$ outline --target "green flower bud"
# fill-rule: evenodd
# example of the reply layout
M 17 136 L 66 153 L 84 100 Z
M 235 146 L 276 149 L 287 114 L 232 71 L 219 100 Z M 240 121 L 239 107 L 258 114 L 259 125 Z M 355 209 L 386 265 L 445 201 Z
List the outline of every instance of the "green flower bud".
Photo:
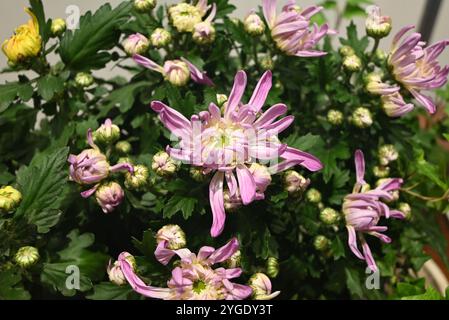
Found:
M 405 214 L 405 218 L 406 220 L 410 220 L 412 216 L 412 211 L 411 207 L 408 203 L 402 202 L 398 204 L 398 210 Z
M 58 18 L 53 20 L 52 19 L 51 30 L 51 34 L 56 37 L 59 36 L 65 32 L 66 28 L 66 23 L 64 19 Z
M 376 83 L 382 82 L 383 74 L 384 73 L 380 72 L 376 71 L 377 72 L 371 72 L 365 75 L 364 76 L 363 78 L 365 83 L 370 84 L 368 83 L 374 82 L 378 82 Z
M 162 28 L 156 28 L 150 37 L 150 41 L 153 47 L 159 48 L 166 47 L 172 41 L 172 37 L 169 31 L 166 30 Z
M 265 70 L 273 70 L 274 68 L 274 62 L 271 56 L 267 55 L 263 57 L 260 62 L 261 67 Z
M 341 46 L 339 50 L 340 55 L 344 57 L 355 55 L 355 52 L 352 47 L 348 46 Z
M 228 99 L 227 95 L 223 94 L 217 94 L 216 97 L 218 106 L 221 107 L 228 101 Z
M 323 251 L 327 249 L 330 243 L 329 239 L 322 235 L 315 236 L 313 244 L 315 249 L 319 251 Z
M 205 21 L 199 23 L 194 26 L 194 30 L 192 36 L 192 38 L 196 44 L 201 45 L 208 45 L 214 42 L 216 37 L 216 32 L 215 27 L 209 22 Z
M 134 167 L 134 171 L 135 172 L 131 173 L 127 171 L 125 174 L 125 187 L 130 190 L 140 190 L 145 187 L 148 183 L 149 175 L 149 171 L 147 167 L 143 165 L 135 165 Z
M 140 13 L 148 13 L 157 6 L 157 1 L 155 0 L 135 0 L 133 4 L 134 7 L 136 11 L 137 11 Z
M 117 141 L 120 137 L 120 129 L 117 125 L 113 124 L 111 120 L 109 119 L 108 119 L 93 133 L 94 141 L 101 144 L 108 145 L 113 143 Z
M 311 190 L 310 188 L 306 194 L 306 197 L 309 202 L 314 203 L 319 203 L 321 200 L 321 194 L 317 189 L 313 188 Z
M 207 174 L 204 173 L 203 169 L 195 167 L 190 167 L 189 173 L 193 180 L 200 183 L 206 181 Z
M 342 124 L 344 118 L 343 113 L 337 110 L 332 110 L 329 110 L 327 114 L 327 118 L 328 122 L 334 126 L 338 126 Z
M 162 177 L 167 177 L 172 175 L 177 172 L 179 168 L 179 164 L 173 159 L 164 151 L 160 151 L 153 157 L 152 168 L 156 173 L 158 175 Z
M 384 61 L 386 60 L 388 56 L 386 52 L 385 51 L 381 49 L 377 49 L 375 53 L 375 58 L 379 61 Z
M 339 219 L 340 216 L 338 212 L 335 210 L 329 207 L 325 208 L 320 212 L 320 220 L 324 223 L 328 225 L 332 225 L 336 223 Z
M 133 162 L 131 158 L 129 157 L 120 157 L 117 162 L 117 164 L 127 163 L 129 164 L 133 164 Z
M 84 72 L 80 72 L 76 74 L 75 79 L 76 84 L 81 87 L 84 88 L 91 86 L 94 82 L 94 79 L 92 75 L 88 73 Z
M 274 257 L 269 257 L 267 261 L 267 275 L 271 278 L 276 278 L 279 272 L 279 266 L 278 259 Z
M 390 17 L 386 16 L 381 16 L 380 8 L 377 6 L 371 6 L 367 8 L 368 16 L 366 20 L 366 24 L 365 24 L 367 35 L 376 39 L 380 39 L 388 36 L 392 28 L 392 22 Z
M 243 22 L 245 31 L 252 36 L 259 36 L 263 34 L 265 30 L 265 24 L 259 16 L 259 15 L 253 12 L 252 12 L 245 18 Z
M 234 198 L 236 197 L 231 197 L 229 190 L 225 190 L 223 193 L 224 205 L 225 211 L 228 212 L 234 212 L 242 206 L 241 200 Z
M 22 199 L 22 195 L 19 191 L 14 188 L 10 186 L 6 186 L 2 188 L 0 188 L 0 211 L 7 212 L 13 212 L 19 205 Z
M 167 241 L 168 245 L 166 247 L 172 250 L 177 250 L 186 247 L 186 237 L 184 231 L 177 225 L 170 224 L 172 225 L 166 225 L 159 229 L 156 235 L 156 240 L 158 244 L 162 241 Z
M 379 147 L 378 154 L 380 164 L 384 166 L 388 165 L 389 163 L 397 160 L 399 156 L 399 154 L 397 150 L 394 146 L 395 145 L 387 144 L 389 145 L 384 145 Z
M 375 166 L 373 169 L 373 174 L 378 178 L 385 178 L 389 176 L 390 172 L 390 168 L 386 166 Z
M 172 24 L 177 30 L 179 32 L 193 32 L 195 25 L 202 22 L 203 15 L 200 9 L 193 5 L 183 2 L 169 7 L 168 10 L 169 20 Z
M 366 183 L 364 184 L 363 184 L 360 192 L 363 193 L 367 192 L 371 190 L 371 188 L 370 184 Z
M 126 155 L 132 152 L 132 148 L 131 144 L 127 141 L 120 141 L 116 143 L 115 148 L 120 154 Z
M 38 261 L 40 256 L 38 251 L 35 247 L 29 246 L 25 246 L 20 248 L 17 252 L 14 257 L 15 261 L 19 266 L 23 268 L 27 268 L 33 265 Z
M 360 58 L 355 55 L 348 55 L 350 56 L 346 56 L 343 60 L 343 65 L 344 69 L 350 72 L 356 72 L 361 70 L 362 66 L 362 62 Z
M 352 117 L 352 121 L 355 126 L 359 128 L 366 128 L 370 127 L 373 123 L 373 120 L 372 115 L 369 109 L 362 107 L 358 107 L 353 113 Z
M 274 298 L 280 294 L 280 290 L 272 293 L 271 282 L 267 275 L 261 273 L 257 273 L 250 277 L 248 284 L 252 289 L 252 298 L 255 300 L 269 300 Z

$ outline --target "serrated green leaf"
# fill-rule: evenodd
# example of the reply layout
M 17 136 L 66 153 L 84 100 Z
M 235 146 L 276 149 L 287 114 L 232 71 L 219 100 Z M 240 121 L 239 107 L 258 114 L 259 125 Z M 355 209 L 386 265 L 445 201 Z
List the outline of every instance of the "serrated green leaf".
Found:
M 98 284 L 93 287 L 94 292 L 91 294 L 86 296 L 87 299 L 96 300 L 126 300 L 129 296 L 134 294 L 134 291 L 128 286 L 119 286 L 114 284 L 110 282 L 103 282 Z
M 35 212 L 28 217 L 28 222 L 33 224 L 37 226 L 37 231 L 40 233 L 45 233 L 49 232 L 50 229 L 57 224 L 62 214 L 62 211 L 55 209 L 51 209 L 49 210 L 44 210 L 39 212 Z
M 62 60 L 71 70 L 85 70 L 102 68 L 110 59 L 110 55 L 107 51 L 117 44 L 120 34 L 118 27 L 129 19 L 132 3 L 128 1 L 122 3 L 113 10 L 109 4 L 103 4 L 93 15 L 90 11 L 81 17 L 80 22 L 79 29 L 72 31 L 66 31 L 61 41 L 59 52 Z
M 0 300 L 27 300 L 31 298 L 29 292 L 24 289 L 21 283 L 21 276 L 13 270 L 11 269 L 9 270 L 0 271 Z
M 363 282 L 360 278 L 358 271 L 353 269 L 345 268 L 346 279 L 346 283 L 347 287 L 352 295 L 355 297 L 359 298 L 363 298 L 363 287 L 362 289 Z
M 17 174 L 17 182 L 23 197 L 21 204 L 15 214 L 15 218 L 25 216 L 30 222 L 38 216 L 43 211 L 48 211 L 60 209 L 60 205 L 66 195 L 67 187 L 67 177 L 66 164 L 68 153 L 68 148 L 64 147 L 56 150 L 48 154 L 38 154 L 34 157 L 29 166 L 20 170 Z
M 18 97 L 23 101 L 26 102 L 30 100 L 33 94 L 33 89 L 30 83 L 11 82 L 1 85 L 0 86 L 0 106 L 5 107 L 9 105 L 12 102 Z
M 57 93 L 61 92 L 64 88 L 64 81 L 63 81 L 57 77 L 49 74 L 42 77 L 37 81 L 37 87 L 38 93 L 44 100 L 48 101 L 52 99 L 54 97 L 55 93 Z
M 124 86 L 119 89 L 112 91 L 110 95 L 105 99 L 106 103 L 105 105 L 101 107 L 101 111 L 100 116 L 106 116 L 109 111 L 114 107 L 119 108 L 122 113 L 129 111 L 133 105 L 136 98 L 136 94 L 137 90 L 142 88 L 148 86 L 148 82 L 139 82 Z
M 174 216 L 177 212 L 182 212 L 183 217 L 187 220 L 191 215 L 198 200 L 194 198 L 179 196 L 180 195 L 174 195 L 167 203 L 164 208 L 163 213 L 164 218 L 170 218 Z
M 440 293 L 431 286 L 429 286 L 425 292 L 421 294 L 417 295 L 411 296 L 402 297 L 401 300 L 443 300 L 443 298 Z
M 76 264 L 69 262 L 62 262 L 60 263 L 44 263 L 40 279 L 44 283 L 50 285 L 55 291 L 59 291 L 65 296 L 74 296 L 78 290 L 82 292 L 86 292 L 92 288 L 92 282 L 84 273 L 80 272 L 79 277 L 79 289 L 73 288 L 70 287 L 73 283 L 69 280 L 69 288 L 66 283 L 68 277 L 72 275 L 72 266 L 76 266 Z

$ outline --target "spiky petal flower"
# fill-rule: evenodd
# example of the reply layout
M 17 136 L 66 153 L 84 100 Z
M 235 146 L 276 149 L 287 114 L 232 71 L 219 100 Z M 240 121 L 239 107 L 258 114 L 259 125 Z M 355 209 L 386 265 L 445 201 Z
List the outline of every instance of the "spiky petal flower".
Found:
M 181 60 L 170 60 L 165 62 L 163 67 L 159 65 L 153 61 L 143 56 L 139 55 L 134 55 L 133 57 L 134 61 L 146 68 L 160 73 L 171 83 L 177 86 L 185 85 L 190 78 L 196 83 L 210 86 L 214 85 L 211 79 L 207 76 L 205 72 L 200 71 L 198 68 L 185 58 L 181 58 Z
M 182 114 L 159 101 L 152 102 L 151 106 L 153 110 L 159 113 L 161 122 L 171 131 L 173 135 L 180 139 L 179 148 L 168 147 L 167 151 L 171 157 L 188 164 L 210 170 L 215 172 L 210 184 L 209 193 L 213 216 L 211 235 L 216 238 L 223 230 L 226 216 L 224 205 L 225 180 L 230 196 L 240 198 L 243 205 L 247 205 L 258 199 L 263 199 L 263 192 L 266 188 L 268 180 L 260 170 L 251 172 L 250 168 L 253 163 L 263 162 L 267 163 L 271 161 L 276 163 L 268 167 L 271 174 L 286 170 L 296 165 L 300 165 L 311 171 L 317 171 L 322 168 L 322 164 L 316 157 L 281 143 L 276 135 L 286 130 L 295 118 L 291 116 L 276 120 L 287 111 L 287 106 L 283 104 L 276 104 L 263 113 L 261 111 L 272 85 L 272 74 L 268 70 L 261 78 L 249 102 L 245 104 L 241 101 L 246 87 L 247 79 L 245 71 L 241 71 L 236 74 L 234 85 L 227 103 L 223 106 L 223 113 L 213 102 L 209 106 L 209 111 L 204 111 L 188 120 Z M 277 163 L 279 158 L 284 161 Z
M 389 200 L 393 199 L 392 192 L 399 189 L 402 184 L 402 179 L 396 178 L 385 179 L 383 183 L 373 190 L 363 191 L 363 187 L 367 185 L 364 179 L 365 168 L 364 156 L 362 150 L 356 150 L 355 156 L 356 175 L 357 179 L 352 193 L 348 195 L 344 198 L 343 211 L 345 217 L 348 234 L 348 243 L 351 250 L 357 257 L 367 262 L 369 268 L 373 271 L 377 271 L 377 266 L 364 236 L 369 234 L 378 238 L 385 243 L 390 243 L 391 239 L 382 232 L 387 231 L 387 227 L 378 225 L 381 218 L 391 218 L 402 219 L 406 216 L 399 210 L 391 210 L 382 200 Z M 357 235 L 362 246 L 363 254 L 359 250 L 357 244 Z
M 250 296 L 253 290 L 248 286 L 231 282 L 230 280 L 239 277 L 243 271 L 239 268 L 226 269 L 222 267 L 213 269 L 214 265 L 225 261 L 231 257 L 239 248 L 239 244 L 237 239 L 233 238 L 225 245 L 217 250 L 212 247 L 205 246 L 200 249 L 197 255 L 186 248 L 177 250 L 171 250 L 172 254 L 168 261 L 176 254 L 180 259 L 179 265 L 172 270 L 172 276 L 168 283 L 168 288 L 163 288 L 146 285 L 138 276 L 133 269 L 132 265 L 126 259 L 126 252 L 120 254 L 119 259 L 121 269 L 126 279 L 134 291 L 144 296 L 157 299 L 172 300 L 241 300 Z
M 313 24 L 313 29 L 309 29 L 311 17 L 321 11 L 323 7 L 313 6 L 309 7 L 303 10 L 298 9 L 294 0 L 290 0 L 283 8 L 281 13 L 277 15 L 276 8 L 277 0 L 263 0 L 263 11 L 267 24 L 271 31 L 271 35 L 277 46 L 280 50 L 287 54 L 302 57 L 313 57 L 325 55 L 327 52 L 318 51 L 314 49 L 318 42 L 325 36 L 329 34 L 335 34 L 335 31 L 329 29 L 328 24 L 323 24 L 320 28 L 317 24 Z
M 388 60 L 388 64 L 396 81 L 409 91 L 420 104 L 425 107 L 428 112 L 432 114 L 437 110 L 434 101 L 429 97 L 421 92 L 439 88 L 446 84 L 449 71 L 449 66 L 441 67 L 437 60 L 439 56 L 449 44 L 449 40 L 443 40 L 425 48 L 425 42 L 421 41 L 421 34 L 415 32 L 404 38 L 405 34 L 414 28 L 414 26 L 407 26 L 400 30 L 394 38 L 392 48 Z

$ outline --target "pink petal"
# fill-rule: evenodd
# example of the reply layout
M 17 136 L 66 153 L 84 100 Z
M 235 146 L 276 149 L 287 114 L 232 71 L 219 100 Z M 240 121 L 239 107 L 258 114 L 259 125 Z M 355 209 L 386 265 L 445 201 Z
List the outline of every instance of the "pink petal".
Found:
M 232 238 L 227 244 L 216 250 L 209 256 L 208 260 L 212 265 L 218 263 L 223 262 L 230 258 L 234 253 L 238 251 L 239 247 L 239 243 L 237 239 L 238 238 Z
M 355 155 L 355 163 L 357 182 L 358 184 L 362 184 L 362 185 L 366 183 L 364 179 L 365 171 L 365 166 L 364 155 L 362 151 L 360 150 L 356 150 Z
M 248 168 L 245 165 L 239 164 L 236 169 L 237 173 L 237 177 L 239 185 L 240 194 L 244 205 L 247 205 L 253 201 L 255 197 L 256 191 L 256 184 L 252 175 Z
M 209 192 L 210 201 L 213 217 L 213 221 L 211 229 L 211 237 L 217 237 L 223 232 L 226 216 L 224 208 L 223 189 L 223 184 L 224 172 L 217 171 L 210 183 Z
M 143 56 L 136 54 L 134 55 L 133 56 L 133 60 L 137 63 L 151 70 L 164 74 L 164 68 L 159 65 L 153 61 Z
M 320 160 L 310 154 L 294 148 L 288 147 L 286 151 L 281 155 L 281 159 L 282 158 L 289 161 L 295 161 L 300 165 L 313 172 L 321 170 L 323 166 Z
M 274 27 L 276 16 L 276 0 L 263 0 L 263 13 L 266 21 L 270 29 Z
M 357 243 L 356 232 L 353 226 L 346 226 L 348 231 L 348 244 L 352 252 L 360 259 L 364 260 L 364 258 L 362 254 L 359 250 L 357 246 Z
M 245 72 L 243 71 L 239 71 L 236 75 L 234 80 L 234 84 L 231 93 L 230 93 L 227 105 L 225 112 L 225 118 L 229 119 L 240 103 L 246 87 L 247 81 L 247 77 Z
M 258 112 L 263 106 L 266 100 L 270 90 L 272 86 L 272 75 L 271 71 L 266 71 L 261 78 L 258 83 L 250 100 L 248 104 L 253 108 L 253 111 Z

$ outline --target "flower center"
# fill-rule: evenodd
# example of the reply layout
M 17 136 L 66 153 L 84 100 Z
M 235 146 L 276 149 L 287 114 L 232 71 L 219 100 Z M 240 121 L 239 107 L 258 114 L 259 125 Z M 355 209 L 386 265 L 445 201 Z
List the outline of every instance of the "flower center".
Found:
M 200 280 L 198 280 L 193 283 L 193 290 L 196 294 L 200 294 L 205 288 L 206 290 L 206 285 L 204 281 Z

